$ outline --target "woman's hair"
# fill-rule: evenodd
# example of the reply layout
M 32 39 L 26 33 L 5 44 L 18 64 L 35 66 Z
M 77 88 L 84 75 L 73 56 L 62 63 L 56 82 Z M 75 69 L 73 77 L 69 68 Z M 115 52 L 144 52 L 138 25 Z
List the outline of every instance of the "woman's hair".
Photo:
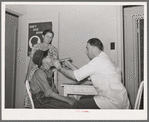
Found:
M 104 49 L 102 42 L 97 38 L 93 38 L 89 39 L 87 43 L 91 44 L 90 45 L 98 47 L 101 51 L 103 51 L 103 47 Z
M 43 31 L 42 35 L 46 35 L 49 31 L 50 34 L 51 32 L 54 38 L 54 33 L 51 29 L 47 29 Z
M 37 66 L 38 64 L 38 68 L 40 68 L 42 64 L 42 60 L 46 57 L 47 57 L 48 53 L 49 50 L 44 51 L 40 50 L 38 50 L 34 53 L 33 57 L 33 61 Z

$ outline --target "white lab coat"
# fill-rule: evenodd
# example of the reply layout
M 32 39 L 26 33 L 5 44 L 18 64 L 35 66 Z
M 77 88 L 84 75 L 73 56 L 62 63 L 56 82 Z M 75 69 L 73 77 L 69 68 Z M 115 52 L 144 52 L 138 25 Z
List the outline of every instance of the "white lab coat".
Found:
M 121 82 L 121 76 L 119 68 L 113 64 L 113 63 L 107 55 L 103 52 L 102 51 L 99 55 L 94 58 L 86 65 L 85 65 L 79 69 L 75 70 L 74 73 L 75 76 L 78 82 L 90 76 L 93 85 L 97 91 L 98 94 L 94 96 L 95 103 L 96 103 L 99 108 L 104 109 L 124 109 L 129 108 L 130 105 L 129 100 L 127 94 L 127 92 L 125 88 Z

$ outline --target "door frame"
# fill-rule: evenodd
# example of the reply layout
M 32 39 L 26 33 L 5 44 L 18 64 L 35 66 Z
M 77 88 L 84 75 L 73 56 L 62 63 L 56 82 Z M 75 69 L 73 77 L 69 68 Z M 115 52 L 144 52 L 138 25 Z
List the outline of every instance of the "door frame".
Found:
M 14 45 L 12 45 L 14 50 L 14 53 L 12 61 L 13 59 L 13 67 L 12 71 L 13 69 L 12 74 L 12 91 L 10 92 L 12 92 L 10 107 L 7 106 L 7 108 L 15 108 L 15 104 L 16 92 L 16 82 L 17 78 L 16 80 L 17 70 L 17 49 L 18 45 L 17 47 L 18 43 L 18 24 L 17 22 L 17 27 L 14 26 L 13 31 L 14 31 L 13 36 L 14 36 L 13 41 L 14 39 Z M 19 16 L 16 15 L 7 11 L 5 11 L 5 18 L 7 13 L 9 16 L 16 17 L 18 20 L 19 22 Z M 6 79 L 5 80 L 5 88 L 6 86 Z M 5 109 L 6 107 L 6 101 L 5 102 Z M 5 96 L 5 100 L 6 100 L 6 96 Z M 6 62 L 5 64 L 7 65 Z M 6 77 L 6 73 L 5 76 Z M 4 94 L 6 95 L 6 93 Z M 6 32 L 6 29 L 5 30 Z
M 124 84 L 128 92 L 129 97 L 132 108 L 133 108 L 135 103 L 136 97 L 138 90 L 139 85 L 137 73 L 138 68 L 139 68 L 137 64 L 138 57 L 137 50 L 137 35 L 136 36 L 137 32 L 136 25 L 134 22 L 136 22 L 134 21 L 141 17 L 143 18 L 144 14 L 143 7 L 145 6 L 123 6 L 123 29 L 124 31 L 123 36 L 124 34 L 123 42 L 124 62 L 124 66 L 123 64 L 124 70 L 123 69 L 124 75 Z M 130 50 L 131 49 L 133 50 Z

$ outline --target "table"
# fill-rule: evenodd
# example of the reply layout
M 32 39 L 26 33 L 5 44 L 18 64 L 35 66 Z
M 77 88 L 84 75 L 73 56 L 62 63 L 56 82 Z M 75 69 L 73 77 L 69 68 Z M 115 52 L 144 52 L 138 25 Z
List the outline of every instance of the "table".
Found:
M 64 87 L 64 96 L 67 96 L 71 94 L 71 95 L 75 95 L 74 96 L 78 101 L 79 99 L 80 98 L 76 95 L 96 95 L 97 93 L 97 92 L 94 87 L 93 85 L 80 85 L 70 84 L 64 83 L 60 86 Z

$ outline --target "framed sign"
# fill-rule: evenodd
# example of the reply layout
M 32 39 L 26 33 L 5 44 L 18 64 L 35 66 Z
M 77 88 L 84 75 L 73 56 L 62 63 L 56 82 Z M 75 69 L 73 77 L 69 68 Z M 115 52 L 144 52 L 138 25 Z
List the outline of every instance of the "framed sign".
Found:
M 28 28 L 28 57 L 30 54 L 33 46 L 38 43 L 42 43 L 43 39 L 42 41 L 42 35 L 43 31 L 47 29 L 51 29 L 52 31 L 52 22 L 41 22 L 37 23 L 29 23 Z

